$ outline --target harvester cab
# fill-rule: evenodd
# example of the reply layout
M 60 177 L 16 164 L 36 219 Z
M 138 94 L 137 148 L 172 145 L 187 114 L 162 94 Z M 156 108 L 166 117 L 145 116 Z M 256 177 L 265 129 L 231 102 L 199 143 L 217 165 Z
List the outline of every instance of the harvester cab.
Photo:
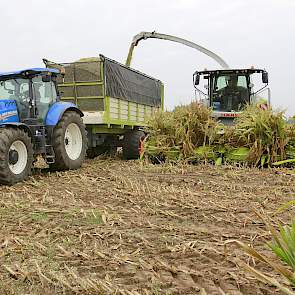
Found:
M 56 85 L 56 78 L 59 73 L 58 69 L 38 68 L 32 68 L 19 71 L 4 73 L 0 73 L 0 183 L 5 184 L 12 184 L 25 179 L 31 172 L 33 161 L 36 160 L 38 155 L 42 155 L 51 168 L 60 170 L 79 168 L 84 159 L 87 143 L 87 139 L 85 129 L 81 117 L 83 114 L 74 104 L 59 101 L 59 96 Z
M 213 116 L 218 120 L 226 124 L 232 124 L 235 117 L 239 116 L 245 104 L 259 103 L 261 107 L 266 108 L 270 105 L 270 90 L 268 87 L 268 73 L 264 70 L 252 68 L 248 69 L 231 69 L 225 60 L 215 53 L 204 47 L 188 40 L 174 36 L 155 32 L 141 32 L 133 37 L 129 50 L 126 62 L 126 66 L 130 67 L 134 49 L 138 45 L 140 41 L 150 39 L 159 39 L 179 43 L 199 51 L 210 57 L 220 65 L 222 70 L 195 72 L 194 76 L 194 85 L 196 92 L 197 99 L 201 101 L 207 106 L 213 108 Z M 251 76 L 256 76 L 261 73 L 263 85 L 259 88 L 260 83 L 255 81 Z M 204 89 L 200 89 L 199 84 L 202 77 Z
M 205 70 L 200 72 L 196 71 L 193 76 L 193 81 L 196 92 L 197 99 L 213 110 L 213 117 L 225 124 L 232 124 L 234 119 L 239 116 L 245 106 L 249 104 L 256 104 L 263 108 L 268 108 L 270 104 L 270 90 L 268 87 L 268 73 L 264 70 L 251 68 L 249 69 L 241 69 Z M 253 80 L 253 76 L 257 82 L 257 75 L 261 75 L 261 82 L 254 85 Z M 204 90 L 199 87 L 200 83 L 202 81 Z

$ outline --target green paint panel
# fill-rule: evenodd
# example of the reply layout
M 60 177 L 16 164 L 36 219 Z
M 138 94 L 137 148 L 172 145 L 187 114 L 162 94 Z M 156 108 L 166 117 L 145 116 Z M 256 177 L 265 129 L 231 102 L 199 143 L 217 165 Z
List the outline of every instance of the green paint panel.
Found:
M 103 111 L 104 109 L 104 102 L 103 98 L 78 98 L 77 100 L 77 104 L 80 109 L 86 111 Z
M 76 87 L 77 97 L 88 97 L 103 96 L 103 92 L 102 85 L 77 85 Z

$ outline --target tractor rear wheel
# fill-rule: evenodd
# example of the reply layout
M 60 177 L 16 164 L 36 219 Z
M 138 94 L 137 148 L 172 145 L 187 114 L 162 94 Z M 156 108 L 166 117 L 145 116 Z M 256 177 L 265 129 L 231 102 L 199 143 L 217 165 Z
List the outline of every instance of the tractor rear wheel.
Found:
M 53 132 L 52 143 L 55 155 L 55 163 L 50 164 L 50 168 L 54 170 L 60 170 L 58 171 L 80 168 L 85 158 L 87 147 L 87 136 L 85 126 L 80 116 L 77 112 L 69 111 L 64 114 L 59 122 L 56 126 Z
M 124 158 L 129 160 L 134 159 L 139 159 L 142 155 L 144 152 L 144 140 L 146 136 L 146 135 L 143 131 L 139 130 L 133 130 L 128 132 L 124 135 L 123 146 L 123 156 Z
M 11 185 L 24 180 L 31 174 L 32 165 L 33 161 L 33 148 L 32 144 L 31 139 L 28 134 L 24 131 L 20 129 L 14 128 L 6 128 L 4 127 L 0 129 L 0 184 L 6 184 Z

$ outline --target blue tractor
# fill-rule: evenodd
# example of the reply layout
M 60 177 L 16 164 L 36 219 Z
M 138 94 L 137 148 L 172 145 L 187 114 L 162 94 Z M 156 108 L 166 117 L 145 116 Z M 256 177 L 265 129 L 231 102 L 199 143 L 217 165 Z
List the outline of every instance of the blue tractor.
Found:
M 87 146 L 87 136 L 85 127 L 82 120 L 83 113 L 79 110 L 75 104 L 61 101 L 58 91 L 56 81 L 59 71 L 55 69 L 41 68 L 32 68 L 19 71 L 4 73 L 0 73 L 0 183 L 10 185 L 25 179 L 30 175 L 32 169 L 33 163 L 37 158 L 37 156 L 42 155 L 51 169 L 60 170 L 76 169 L 80 167 L 85 157 Z

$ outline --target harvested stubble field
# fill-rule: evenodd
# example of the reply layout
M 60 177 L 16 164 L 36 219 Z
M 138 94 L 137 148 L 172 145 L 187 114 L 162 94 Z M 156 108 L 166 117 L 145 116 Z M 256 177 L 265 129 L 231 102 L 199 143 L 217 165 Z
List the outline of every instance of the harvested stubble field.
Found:
M 270 239 L 264 225 L 253 213 L 253 209 L 262 209 L 271 216 L 282 203 L 289 201 L 295 194 L 294 175 L 286 170 L 264 170 L 241 168 L 194 166 L 160 166 L 120 160 L 97 159 L 87 161 L 80 170 L 53 174 L 38 171 L 27 181 L 11 187 L 1 186 L 0 213 L 1 226 L 0 235 L 0 294 L 276 294 L 280 294 L 274 288 L 257 281 L 238 265 L 241 260 L 253 265 L 253 260 L 248 258 L 240 249 L 231 244 L 224 248 L 224 242 L 230 239 L 237 239 L 252 244 L 264 253 L 272 255 L 265 247 L 265 239 Z M 275 221 L 289 222 L 292 211 L 274 216 Z M 279 279 L 275 273 L 258 262 L 255 267 Z

